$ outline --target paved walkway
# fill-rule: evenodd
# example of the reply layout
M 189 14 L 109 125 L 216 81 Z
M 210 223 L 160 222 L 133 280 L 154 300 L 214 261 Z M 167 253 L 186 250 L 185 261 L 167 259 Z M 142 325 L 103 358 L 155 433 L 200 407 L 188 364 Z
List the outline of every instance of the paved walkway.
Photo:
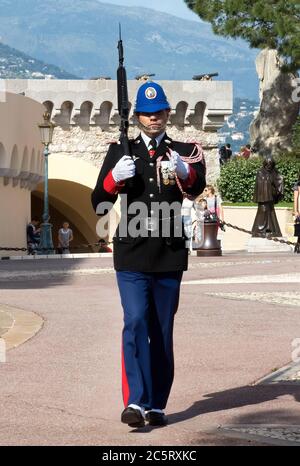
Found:
M 170 423 L 164 429 L 146 428 L 132 431 L 119 421 L 122 405 L 120 386 L 120 338 L 122 326 L 122 313 L 113 272 L 111 258 L 93 258 L 29 261 L 0 261 L 0 335 L 5 340 L 14 327 L 19 333 L 27 324 L 27 339 L 20 341 L 8 350 L 5 363 L 0 363 L 0 408 L 1 412 L 0 445 L 211 445 L 300 444 L 300 368 L 297 362 L 290 365 L 292 357 L 300 356 L 300 340 L 299 257 L 290 253 L 267 255 L 229 254 L 219 258 L 191 258 L 189 271 L 184 275 L 180 305 L 175 322 L 175 379 L 167 411 Z

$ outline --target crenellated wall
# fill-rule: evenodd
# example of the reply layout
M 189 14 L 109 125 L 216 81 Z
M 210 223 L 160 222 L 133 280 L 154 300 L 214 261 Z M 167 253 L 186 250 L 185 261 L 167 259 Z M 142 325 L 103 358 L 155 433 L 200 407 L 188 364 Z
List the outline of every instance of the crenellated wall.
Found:
M 49 184 L 50 220 L 54 226 L 54 242 L 61 218 L 65 218 L 79 233 L 74 240 L 75 245 L 83 239 L 90 243 L 97 241 L 96 226 L 97 220 L 90 203 L 90 194 L 94 186 L 109 144 L 119 139 L 119 117 L 117 107 L 116 81 L 102 80 L 0 80 L 0 221 L 7 221 L 6 227 L 0 231 L 0 245 L 11 245 L 22 247 L 26 244 L 25 228 L 30 216 L 30 190 L 37 210 L 35 213 L 41 217 L 41 200 L 43 196 L 43 160 L 41 143 L 37 125 L 42 119 L 42 115 L 45 108 L 50 112 L 51 118 L 56 125 L 49 155 Z M 217 130 L 223 126 L 225 120 L 232 112 L 232 83 L 219 81 L 160 81 L 165 91 L 171 106 L 171 114 L 167 129 L 168 135 L 174 139 L 185 141 L 194 140 L 202 143 L 205 153 L 207 168 L 207 182 L 214 183 L 219 174 L 218 145 L 218 137 Z M 134 118 L 133 111 L 136 92 L 142 82 L 128 81 L 128 90 L 131 109 L 129 135 L 134 137 L 139 133 Z M 16 236 L 11 236 L 10 231 L 17 231 Z M 17 229 L 13 228 L 16 220 L 18 224 Z
M 116 81 L 110 80 L 7 80 L 4 87 L 11 92 L 21 93 L 44 104 L 51 115 L 52 120 L 57 126 L 51 148 L 51 152 L 65 155 L 89 161 L 100 169 L 107 150 L 107 146 L 111 140 L 117 140 L 119 136 L 119 117 L 117 107 Z M 215 181 L 219 174 L 219 166 L 217 150 L 219 139 L 216 131 L 223 126 L 225 120 L 232 112 L 232 83 L 220 81 L 159 81 L 165 91 L 171 106 L 171 115 L 167 130 L 170 137 L 180 140 L 196 140 L 202 142 L 206 156 L 209 182 Z M 133 111 L 136 92 L 141 83 L 136 81 L 128 81 L 128 91 L 131 110 L 130 115 L 130 136 L 136 136 L 138 132 L 135 122 Z

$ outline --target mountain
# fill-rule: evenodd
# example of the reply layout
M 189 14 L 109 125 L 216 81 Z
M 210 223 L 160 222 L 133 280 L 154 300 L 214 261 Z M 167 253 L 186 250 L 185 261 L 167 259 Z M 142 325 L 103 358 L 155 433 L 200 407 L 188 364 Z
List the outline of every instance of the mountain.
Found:
M 79 79 L 74 75 L 68 73 L 56 66 L 47 64 L 42 61 L 38 60 L 4 44 L 0 43 L 0 79 L 14 79 L 18 78 L 23 79 L 43 79 L 47 78 L 70 79 Z
M 223 144 L 230 143 L 232 147 L 233 153 L 239 152 L 241 147 L 249 143 L 250 143 L 249 130 L 250 125 L 252 121 L 256 115 L 259 109 L 259 102 L 247 99 L 235 98 L 233 105 L 233 113 L 228 119 L 225 125 L 219 130 L 219 134 L 221 138 L 220 142 Z
M 97 0 L 6 0 L 0 0 L 0 40 L 7 44 L 48 63 L 54 63 L 76 75 L 85 78 L 93 76 L 108 75 L 115 79 L 118 62 L 117 48 L 118 32 L 118 23 L 122 23 L 122 29 L 125 53 L 125 63 L 129 79 L 140 73 L 156 73 L 156 79 L 189 80 L 196 74 L 218 72 L 220 80 L 234 80 L 235 96 L 257 98 L 258 84 L 254 62 L 257 51 L 249 49 L 248 45 L 240 40 L 227 39 L 214 35 L 209 24 L 203 22 L 186 20 L 147 8 L 118 6 L 101 2 Z

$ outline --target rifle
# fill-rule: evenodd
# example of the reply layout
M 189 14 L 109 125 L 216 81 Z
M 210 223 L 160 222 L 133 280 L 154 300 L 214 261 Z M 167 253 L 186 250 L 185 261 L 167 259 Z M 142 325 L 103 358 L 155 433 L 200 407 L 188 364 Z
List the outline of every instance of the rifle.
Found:
M 124 62 L 124 56 L 123 45 L 121 35 L 121 26 L 119 23 L 119 39 L 118 43 L 119 59 L 119 66 L 117 72 L 117 85 L 118 107 L 118 111 L 120 118 L 120 135 L 119 139 L 122 146 L 124 155 L 130 155 L 130 149 L 128 137 L 129 119 L 129 107 L 128 96 L 127 81 L 126 70 L 123 64 Z

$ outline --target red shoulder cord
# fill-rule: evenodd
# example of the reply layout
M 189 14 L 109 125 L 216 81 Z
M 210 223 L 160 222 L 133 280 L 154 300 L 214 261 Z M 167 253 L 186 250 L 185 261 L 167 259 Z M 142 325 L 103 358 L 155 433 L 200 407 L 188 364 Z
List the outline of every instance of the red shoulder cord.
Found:
M 206 173 L 206 166 L 204 154 L 203 149 L 201 143 L 193 141 L 187 141 L 190 143 L 194 144 L 193 150 L 190 156 L 184 157 L 185 156 L 180 156 L 183 161 L 189 164 L 192 164 L 200 161 L 203 165 Z M 180 181 L 175 171 L 175 177 L 176 183 L 184 198 L 193 199 L 195 198 L 191 195 L 187 194 L 183 189 Z M 164 155 L 157 158 L 157 183 L 160 193 L 161 191 L 160 171 L 161 165 L 161 161 Z M 171 160 L 171 150 L 170 147 L 165 155 Z

